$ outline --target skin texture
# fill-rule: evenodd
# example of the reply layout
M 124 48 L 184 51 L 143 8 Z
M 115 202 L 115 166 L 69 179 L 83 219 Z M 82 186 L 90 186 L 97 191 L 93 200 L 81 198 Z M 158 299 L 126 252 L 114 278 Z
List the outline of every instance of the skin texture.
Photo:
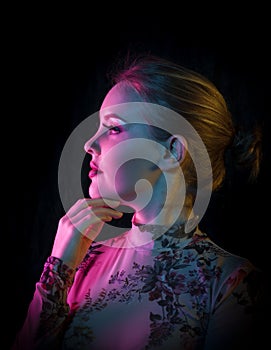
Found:
M 138 94 L 131 88 L 125 87 L 120 82 L 110 90 L 103 101 L 100 111 L 100 126 L 97 132 L 85 145 L 85 151 L 91 154 L 92 158 L 90 164 L 91 170 L 89 174 L 91 181 L 89 192 L 90 198 L 81 199 L 76 202 L 59 222 L 56 236 L 52 251 L 52 255 L 60 259 L 70 267 L 76 268 L 84 257 L 90 244 L 100 233 L 105 222 L 122 217 L 123 213 L 115 209 L 121 204 L 127 205 L 133 199 L 132 206 L 134 213 L 137 222 L 145 223 L 154 217 L 161 209 L 161 198 L 167 190 L 171 193 L 170 207 L 163 207 L 164 216 L 160 217 L 158 224 L 164 224 L 171 218 L 172 212 L 178 210 L 174 196 L 176 192 L 166 187 L 163 174 L 167 174 L 168 182 L 174 190 L 179 179 L 178 173 L 179 165 L 179 159 L 173 156 L 169 149 L 175 147 L 174 153 L 180 154 L 181 149 L 178 137 L 172 137 L 164 143 L 163 148 L 159 148 L 155 142 L 146 148 L 143 143 L 138 142 L 136 147 L 138 152 L 146 157 L 154 159 L 155 166 L 150 162 L 140 159 L 135 159 L 120 167 L 119 165 L 122 161 L 133 157 L 134 143 L 125 142 L 125 147 L 116 147 L 125 141 L 137 138 L 152 139 L 149 128 L 142 116 L 137 116 L 137 124 L 131 124 L 131 116 L 134 111 L 129 111 L 120 116 L 113 113 L 115 105 L 131 102 L 142 102 Z M 150 185 L 152 189 L 152 198 L 148 205 L 142 211 Z M 135 192 L 135 185 L 140 178 L 146 180 L 138 185 Z M 116 180 L 112 178 L 112 172 L 115 168 L 117 172 Z M 110 151 L 110 157 L 106 158 L 106 154 Z M 115 198 L 117 193 L 119 197 Z
M 72 206 L 65 216 L 63 216 L 59 222 L 57 232 L 52 250 L 52 256 L 59 258 L 65 263 L 72 268 L 76 268 L 80 263 L 84 257 L 90 244 L 99 234 L 103 226 L 104 222 L 113 220 L 111 218 L 119 218 L 124 214 L 110 208 L 107 203 L 106 203 L 101 199 L 80 199 Z M 120 203 L 112 201 L 112 207 L 117 205 Z

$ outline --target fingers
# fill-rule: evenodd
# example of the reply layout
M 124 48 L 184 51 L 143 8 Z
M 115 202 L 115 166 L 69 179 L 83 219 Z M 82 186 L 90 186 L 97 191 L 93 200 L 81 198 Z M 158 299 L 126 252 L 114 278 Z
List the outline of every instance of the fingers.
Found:
M 84 198 L 77 201 L 70 209 L 64 217 L 64 221 L 66 221 L 65 218 L 80 232 L 84 235 L 89 236 L 90 232 L 96 233 L 100 232 L 104 223 L 112 220 L 112 218 L 117 219 L 122 217 L 123 213 L 112 208 L 113 206 L 117 207 L 120 203 L 117 201 L 110 200 L 101 198 L 93 199 Z
M 85 218 L 89 223 L 90 225 L 95 223 L 100 220 L 108 221 L 112 219 L 112 218 L 117 219 L 122 217 L 123 213 L 110 208 L 100 207 L 87 207 L 78 212 L 77 214 L 72 217 L 70 217 L 70 220 L 75 224 Z
M 107 208 L 111 207 L 112 208 L 116 208 L 120 203 L 121 202 L 109 199 L 104 199 L 100 198 L 94 199 L 82 198 L 84 199 L 79 199 L 69 210 L 66 214 L 70 217 L 74 217 L 75 216 L 84 209 L 86 208 L 93 207 L 91 208 L 103 207 Z
M 79 264 L 85 255 L 91 241 L 94 241 L 101 231 L 105 222 L 110 221 L 114 218 L 120 218 L 124 214 L 114 209 L 120 204 L 119 202 L 100 198 L 92 199 L 85 198 L 78 200 L 60 220 L 59 223 L 52 251 L 52 255 L 57 257 L 64 261 L 68 266 L 75 267 Z

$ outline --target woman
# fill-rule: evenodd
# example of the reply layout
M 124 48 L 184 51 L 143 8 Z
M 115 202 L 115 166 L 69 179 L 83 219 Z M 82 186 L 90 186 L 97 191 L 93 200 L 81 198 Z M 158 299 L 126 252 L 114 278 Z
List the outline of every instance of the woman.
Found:
M 77 201 L 60 221 L 51 254 L 46 261 L 24 324 L 14 343 L 14 349 L 153 349 L 233 349 L 258 342 L 257 324 L 261 315 L 261 272 L 248 260 L 230 253 L 217 245 L 198 227 L 208 205 L 212 193 L 221 187 L 226 176 L 225 159 L 230 154 L 233 163 L 250 166 L 252 178 L 258 175 L 260 158 L 260 132 L 242 138 L 236 129 L 224 99 L 214 85 L 200 74 L 158 57 L 142 55 L 133 60 L 113 77 L 113 86 L 104 99 L 99 113 L 100 125 L 96 134 L 85 142 L 85 151 L 91 155 L 89 197 Z M 132 226 L 118 234 L 118 228 L 110 223 L 121 218 L 128 207 L 132 210 Z M 106 226 L 110 232 L 117 232 L 115 236 L 103 239 L 99 238 Z

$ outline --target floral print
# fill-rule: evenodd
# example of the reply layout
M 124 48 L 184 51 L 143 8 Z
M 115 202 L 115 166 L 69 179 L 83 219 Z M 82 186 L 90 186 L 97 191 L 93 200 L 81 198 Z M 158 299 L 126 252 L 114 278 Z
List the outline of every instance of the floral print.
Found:
M 173 349 L 203 349 L 212 324 L 218 325 L 212 320 L 226 302 L 233 312 L 233 321 L 235 312 L 244 317 L 257 311 L 255 303 L 258 293 L 259 272 L 245 259 L 232 255 L 219 247 L 204 234 L 198 231 L 189 239 L 180 239 L 165 235 L 157 239 L 152 250 L 141 251 L 110 248 L 100 243 L 92 246 L 75 274 L 57 259 L 50 257 L 45 265 L 37 291 L 42 300 L 42 311 L 40 315 L 39 337 L 46 337 L 50 330 L 59 331 L 58 341 L 61 333 L 61 349 L 85 349 L 89 348 L 100 349 L 162 349 L 171 347 Z M 140 315 L 145 315 L 139 330 L 133 329 L 138 345 L 121 345 L 116 328 L 112 340 L 109 339 L 111 327 L 119 322 L 127 328 L 134 315 L 125 312 L 130 305 Z M 108 339 L 99 340 L 99 323 L 104 327 L 104 334 L 108 334 Z M 108 327 L 101 320 L 110 321 L 110 317 L 114 318 Z

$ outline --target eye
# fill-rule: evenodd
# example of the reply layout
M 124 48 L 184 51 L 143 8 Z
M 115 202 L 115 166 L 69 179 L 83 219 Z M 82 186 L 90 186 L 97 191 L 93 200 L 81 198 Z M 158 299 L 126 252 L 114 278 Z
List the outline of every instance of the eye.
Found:
M 121 128 L 118 126 L 111 126 L 113 127 L 109 127 L 109 133 L 112 134 L 119 134 L 121 132 Z

